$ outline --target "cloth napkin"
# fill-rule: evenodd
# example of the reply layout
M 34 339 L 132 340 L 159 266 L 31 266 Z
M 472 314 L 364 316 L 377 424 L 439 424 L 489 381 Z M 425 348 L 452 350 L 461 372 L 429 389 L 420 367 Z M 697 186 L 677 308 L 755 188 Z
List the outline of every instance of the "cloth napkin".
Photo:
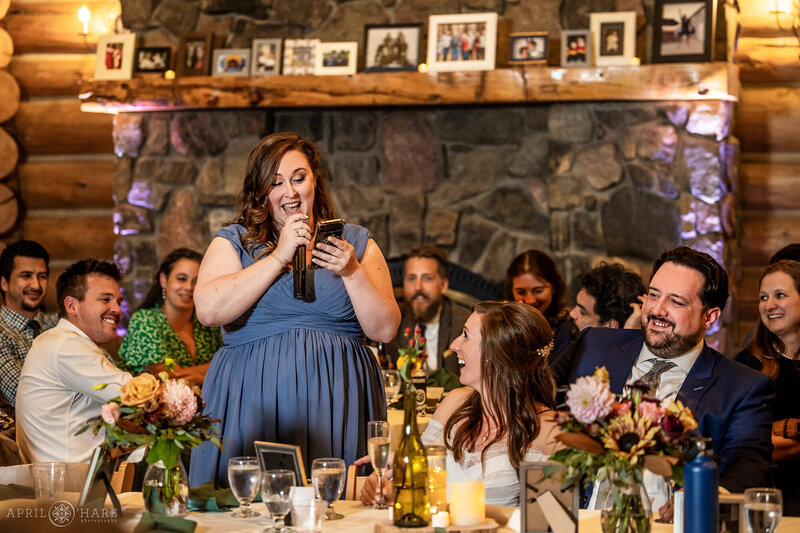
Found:
M 215 487 L 213 482 L 208 482 L 190 489 L 189 501 L 188 506 L 190 511 L 209 512 L 220 512 L 239 507 L 239 503 L 232 493 L 230 489 L 219 489 Z
M 11 483 L 13 484 L 0 485 L 0 500 L 17 499 L 31 499 L 35 498 L 34 488 L 32 487 Z
M 197 523 L 193 521 L 178 517 L 169 517 L 144 511 L 140 521 L 132 533 L 157 532 L 193 533 L 197 527 Z

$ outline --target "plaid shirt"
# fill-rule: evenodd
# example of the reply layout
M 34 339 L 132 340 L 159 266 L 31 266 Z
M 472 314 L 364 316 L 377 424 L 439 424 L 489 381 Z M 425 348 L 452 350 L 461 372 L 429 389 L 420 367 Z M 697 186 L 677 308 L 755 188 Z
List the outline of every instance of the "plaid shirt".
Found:
M 18 382 L 24 361 L 34 339 L 34 330 L 29 325 L 30 319 L 3 306 L 0 310 L 0 409 L 9 415 L 13 415 Z M 41 332 L 56 326 L 57 319 L 56 315 L 46 315 L 40 311 L 33 318 L 41 325 Z

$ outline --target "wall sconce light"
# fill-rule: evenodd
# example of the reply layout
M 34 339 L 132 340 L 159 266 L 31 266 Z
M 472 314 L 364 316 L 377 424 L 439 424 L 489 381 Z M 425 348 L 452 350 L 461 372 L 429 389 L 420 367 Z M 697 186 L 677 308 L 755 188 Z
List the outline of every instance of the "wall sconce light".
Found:
M 78 12 L 78 18 L 82 25 L 82 33 L 85 37 L 88 33 L 88 24 L 91 18 L 91 13 L 87 6 L 83 5 Z
M 798 40 L 799 45 L 800 43 L 800 0 L 774 0 L 774 9 L 768 13 L 775 15 L 777 27 L 781 30 L 785 30 L 790 29 Z M 791 19 L 791 28 L 785 28 L 782 26 L 780 18 L 783 15 L 789 15 Z

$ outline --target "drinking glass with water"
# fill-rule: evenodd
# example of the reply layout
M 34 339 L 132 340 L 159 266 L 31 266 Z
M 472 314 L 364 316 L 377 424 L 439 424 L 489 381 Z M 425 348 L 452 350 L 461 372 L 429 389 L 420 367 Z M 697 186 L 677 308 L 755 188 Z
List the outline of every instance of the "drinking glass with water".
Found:
M 262 498 L 273 520 L 273 527 L 265 531 L 268 533 L 288 533 L 294 530 L 285 526 L 284 521 L 285 516 L 292 510 L 292 489 L 295 484 L 295 475 L 293 471 L 280 469 L 278 470 L 268 470 L 263 473 L 262 484 Z
M 744 495 L 744 501 L 745 519 L 750 533 L 775 533 L 782 515 L 782 495 L 780 489 L 770 488 L 750 488 L 745 490 Z
M 325 520 L 330 520 L 343 518 L 343 515 L 336 513 L 333 507 L 333 502 L 339 499 L 344 488 L 345 474 L 345 464 L 343 459 L 333 458 L 321 458 L 315 459 L 312 463 L 312 479 L 316 494 L 318 498 L 327 502 L 328 507 L 325 513 Z
M 382 370 L 382 376 L 384 385 L 384 389 L 386 397 L 387 407 L 395 401 L 399 395 L 401 383 L 401 378 L 398 370 Z
M 259 463 L 256 457 L 247 456 L 230 458 L 228 462 L 228 478 L 231 490 L 233 494 L 239 502 L 240 506 L 238 510 L 233 512 L 234 517 L 248 518 L 260 516 L 260 513 L 253 511 L 250 504 L 255 498 L 261 484 L 261 471 Z

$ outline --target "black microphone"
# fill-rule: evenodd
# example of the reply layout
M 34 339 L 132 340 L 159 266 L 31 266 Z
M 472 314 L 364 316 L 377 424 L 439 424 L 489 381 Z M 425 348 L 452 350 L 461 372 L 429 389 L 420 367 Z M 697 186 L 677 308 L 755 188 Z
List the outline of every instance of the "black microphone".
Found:
M 293 288 L 294 299 L 305 300 L 307 296 L 307 283 L 306 260 L 306 248 L 303 244 L 297 247 L 293 257 L 293 279 L 294 283 Z

